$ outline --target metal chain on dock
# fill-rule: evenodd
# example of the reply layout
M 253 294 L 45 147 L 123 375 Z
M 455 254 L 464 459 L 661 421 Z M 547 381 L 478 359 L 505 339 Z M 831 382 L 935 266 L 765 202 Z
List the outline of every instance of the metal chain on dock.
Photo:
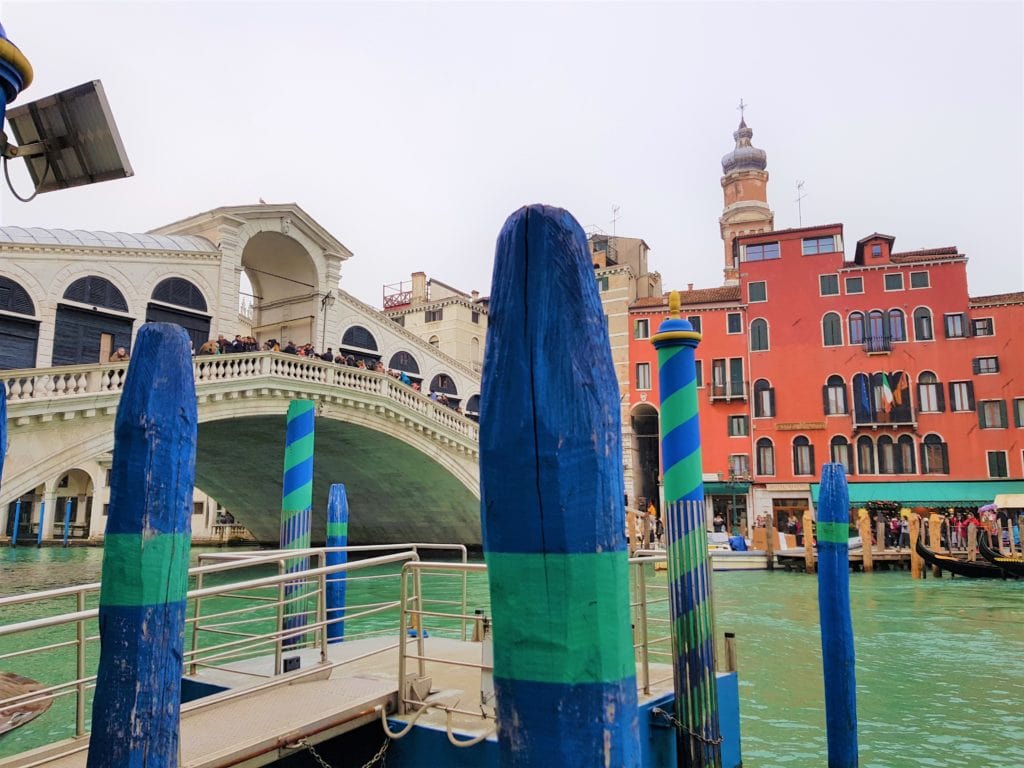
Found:
M 387 738 L 375 755 L 360 768 L 372 768 L 376 765 L 384 765 L 385 754 L 389 747 L 391 739 Z M 333 768 L 315 749 L 311 744 L 304 740 L 299 740 L 298 745 L 306 749 L 321 768 Z
M 705 744 L 712 745 L 718 745 L 723 743 L 723 737 L 719 737 L 714 739 L 709 739 L 703 735 L 690 729 L 682 722 L 671 713 L 656 707 L 651 710 L 652 715 L 659 716 L 668 722 L 675 728 L 692 738 Z

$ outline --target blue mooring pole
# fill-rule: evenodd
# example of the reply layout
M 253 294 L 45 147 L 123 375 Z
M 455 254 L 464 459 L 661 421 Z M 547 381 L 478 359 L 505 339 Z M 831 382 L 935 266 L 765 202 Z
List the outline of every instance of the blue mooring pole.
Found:
M 64 519 L 63 524 L 63 547 L 68 548 L 70 521 L 72 505 L 72 501 L 69 497 L 66 502 Z
M 623 524 L 623 491 L 620 402 L 606 326 L 584 232 L 568 211 L 544 206 L 528 206 L 510 215 L 499 236 L 492 281 L 491 311 L 482 383 L 480 441 L 481 495 L 483 546 L 489 575 L 493 621 L 494 682 L 497 701 L 499 764 L 505 768 L 552 766 L 610 766 L 632 768 L 640 765 L 636 672 L 631 629 L 628 562 Z
M 314 456 L 315 402 L 308 400 L 294 400 L 289 403 L 286 419 L 286 440 L 284 458 L 280 537 L 280 549 L 306 549 L 310 548 Z M 306 604 L 307 585 L 302 580 L 285 584 L 284 630 L 289 632 L 307 625 Z M 296 573 L 307 570 L 308 557 L 297 557 L 286 560 L 286 573 Z M 282 639 L 282 645 L 288 647 L 302 642 L 302 634 L 292 634 Z
M 348 542 L 348 524 L 349 512 L 345 484 L 332 484 L 329 492 L 327 516 L 326 544 L 328 548 L 346 547 Z M 326 601 L 326 617 L 329 622 L 338 621 L 328 624 L 328 643 L 341 642 L 344 638 L 344 617 L 346 598 L 346 574 L 342 570 L 328 575 Z M 347 563 L 347 552 L 329 552 L 326 556 L 326 566 L 342 565 Z
M 196 447 L 197 413 L 189 338 L 180 326 L 163 323 L 147 323 L 139 331 L 116 416 L 109 511 L 105 536 L 99 615 L 101 646 L 87 763 L 87 768 L 178 768 L 180 697 Z
M 7 446 L 7 392 L 5 383 L 0 382 L 0 481 L 2 481 L 3 471 Z
M 44 499 L 40 504 L 40 510 L 37 534 L 37 548 L 41 546 L 43 538 L 45 519 L 46 504 Z
M 843 465 L 838 463 L 823 464 L 819 497 L 817 531 L 818 555 L 818 593 L 823 658 L 826 724 L 828 748 L 828 768 L 857 768 L 858 760 L 854 641 L 850 609 L 848 544 L 849 536 L 849 503 L 848 488 Z M 804 534 L 807 541 L 810 532 Z
M 14 524 L 11 539 L 11 547 L 16 549 L 20 522 L 22 499 L 20 497 L 15 501 Z

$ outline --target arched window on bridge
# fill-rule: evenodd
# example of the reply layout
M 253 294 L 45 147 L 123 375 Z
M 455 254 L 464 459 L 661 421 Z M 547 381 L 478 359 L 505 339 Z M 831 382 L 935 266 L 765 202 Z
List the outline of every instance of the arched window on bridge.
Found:
M 340 350 L 344 356 L 352 356 L 357 362 L 361 360 L 371 369 L 381 358 L 376 340 L 371 332 L 363 326 L 354 325 L 348 328 L 343 335 Z
M 200 289 L 188 280 L 176 276 L 162 280 L 155 286 L 146 313 L 146 322 L 165 322 L 177 324 L 186 330 L 190 338 L 194 350 L 198 350 L 210 337 L 210 317 L 207 313 L 207 303 Z
M 35 312 L 34 304 L 26 290 L 18 283 L 8 278 L 0 276 L 0 313 L 9 313 L 27 317 L 13 317 L 9 315 L 0 314 L 0 369 L 30 368 L 35 366 L 39 328 L 39 322 L 33 319 Z
M 454 409 L 458 407 L 461 401 L 457 396 L 458 394 L 454 381 L 450 375 L 445 373 L 435 375 L 430 383 L 429 392 L 432 399 L 437 395 L 436 401 L 446 403 L 450 407 Z
M 467 417 L 475 421 L 479 421 L 480 394 L 474 394 L 468 399 L 465 410 L 465 413 Z
M 399 351 L 392 355 L 388 364 L 389 369 L 405 373 L 412 383 L 422 383 L 422 378 L 419 374 L 420 372 L 418 364 L 412 354 L 406 351 Z
M 91 275 L 74 281 L 65 291 L 63 299 L 74 304 L 59 303 L 57 308 L 55 326 L 52 361 L 53 365 L 64 365 L 101 362 L 105 363 L 120 346 L 129 352 L 134 319 L 126 316 L 128 306 L 123 294 L 110 280 L 96 275 Z

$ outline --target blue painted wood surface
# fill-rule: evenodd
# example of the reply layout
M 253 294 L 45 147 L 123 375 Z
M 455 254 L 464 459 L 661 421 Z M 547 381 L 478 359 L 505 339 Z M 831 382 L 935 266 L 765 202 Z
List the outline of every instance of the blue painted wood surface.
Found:
M 172 768 L 178 765 L 180 691 L 196 442 L 196 403 L 189 338 L 178 325 L 155 323 L 144 325 L 139 332 L 117 412 L 99 611 L 101 649 L 93 711 L 87 768 Z
M 347 531 L 349 515 L 349 510 L 345 484 L 334 484 L 330 487 L 328 501 L 326 546 L 330 548 L 337 547 L 346 547 L 348 543 Z M 344 621 L 340 620 L 344 615 L 346 599 L 346 573 L 342 571 L 328 575 L 326 598 L 327 620 L 339 622 L 328 624 L 328 642 L 341 642 L 344 638 Z M 325 563 L 329 566 L 347 564 L 347 552 L 327 552 Z
M 42 546 L 41 545 L 44 533 L 46 510 L 45 498 L 40 504 L 40 509 L 37 533 L 37 548 Z
M 585 235 L 568 211 L 532 205 L 511 215 L 499 236 L 494 270 L 481 400 L 481 500 L 484 553 L 489 568 L 494 640 L 494 678 L 497 697 L 499 750 L 502 766 L 605 765 L 630 768 L 639 764 L 636 685 L 628 595 L 628 574 L 624 521 L 619 393 L 608 337 Z
M 63 547 L 68 547 L 71 513 L 72 505 L 72 501 L 69 497 L 66 502 L 64 519 L 63 524 Z
M 0 383 L 0 490 L 2 490 L 2 483 L 3 471 L 7 449 L 7 395 L 6 384 Z
M 849 590 L 849 560 L 848 543 L 850 516 L 848 489 L 843 464 L 827 463 L 823 465 L 817 513 L 818 592 L 823 660 L 827 740 L 828 744 L 828 768 L 856 768 L 858 762 L 855 657 Z
M 11 539 L 11 548 L 17 547 L 18 533 L 20 525 L 20 521 L 22 501 L 20 497 L 15 501 L 14 522 Z

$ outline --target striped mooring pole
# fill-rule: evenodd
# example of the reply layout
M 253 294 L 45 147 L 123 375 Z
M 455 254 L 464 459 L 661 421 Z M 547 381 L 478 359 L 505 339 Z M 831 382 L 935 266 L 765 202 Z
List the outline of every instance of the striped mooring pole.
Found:
M 826 462 L 823 466 L 819 496 L 817 531 L 818 557 L 818 596 L 823 660 L 826 726 L 828 749 L 828 768 L 857 768 L 858 760 L 855 660 L 849 589 L 849 499 L 847 482 L 843 464 Z
M 329 492 L 327 514 L 326 545 L 329 549 L 347 547 L 349 510 L 345 484 L 332 484 Z M 346 574 L 343 570 L 328 574 L 326 592 L 326 617 L 329 623 L 327 628 L 328 642 L 334 643 L 344 640 L 344 617 L 346 598 Z M 347 551 L 328 551 L 326 557 L 326 566 L 342 565 L 347 563 Z
M 686 768 L 718 767 L 722 766 L 711 592 L 711 576 L 705 520 L 697 388 L 695 374 L 695 350 L 702 336 L 680 314 L 679 293 L 672 292 L 669 303 L 670 317 L 662 322 L 652 341 L 658 353 L 663 483 L 667 515 L 667 547 L 670 624 L 674 671 L 677 765 Z
M 497 705 L 499 764 L 505 768 L 552 766 L 610 766 L 634 768 L 640 765 L 636 677 L 631 628 L 628 563 L 623 523 L 623 490 L 619 392 L 604 318 L 584 232 L 568 211 L 544 206 L 527 206 L 510 215 L 499 236 L 492 282 L 491 311 L 482 383 L 480 440 L 481 504 L 484 553 L 489 575 L 493 621 L 493 671 Z
M 313 476 L 315 405 L 311 400 L 293 400 L 287 410 L 280 536 L 280 549 L 308 549 L 310 545 Z M 284 589 L 285 604 L 284 631 L 288 633 L 306 625 L 306 585 L 301 582 L 289 582 Z M 286 573 L 305 571 L 308 558 L 290 558 L 286 564 Z M 285 647 L 300 643 L 302 634 L 286 634 L 282 642 Z
M 108 520 L 105 533 L 99 612 L 101 648 L 93 707 L 87 768 L 178 768 L 180 697 L 196 447 L 197 411 L 189 338 L 179 325 L 149 322 L 140 328 L 116 415 Z

